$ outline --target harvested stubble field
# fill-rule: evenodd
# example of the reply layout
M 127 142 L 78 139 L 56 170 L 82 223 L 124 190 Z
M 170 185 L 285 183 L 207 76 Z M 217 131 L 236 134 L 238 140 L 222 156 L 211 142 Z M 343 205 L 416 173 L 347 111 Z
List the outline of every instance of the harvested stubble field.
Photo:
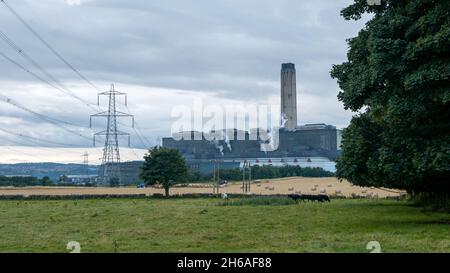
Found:
M 251 189 L 252 193 L 259 195 L 290 194 L 300 193 L 303 194 L 326 194 L 332 196 L 352 197 L 352 195 L 383 198 L 388 197 L 397 197 L 402 193 L 401 191 L 365 188 L 354 186 L 345 181 L 340 182 L 335 178 L 310 178 L 297 177 L 290 178 L 266 180 L 262 180 L 254 182 Z M 165 190 L 156 188 L 149 188 L 141 189 L 128 187 L 122 188 L 87 188 L 79 187 L 75 188 L 71 187 L 35 187 L 13 188 L 4 187 L 0 189 L 0 195 L 86 195 L 93 194 L 91 195 L 142 194 L 151 195 L 156 193 L 163 194 Z M 205 184 L 190 184 L 192 185 L 181 187 L 176 187 L 171 189 L 171 194 L 206 193 L 212 193 L 212 186 Z M 231 183 L 221 189 L 221 193 L 242 193 L 241 183 Z

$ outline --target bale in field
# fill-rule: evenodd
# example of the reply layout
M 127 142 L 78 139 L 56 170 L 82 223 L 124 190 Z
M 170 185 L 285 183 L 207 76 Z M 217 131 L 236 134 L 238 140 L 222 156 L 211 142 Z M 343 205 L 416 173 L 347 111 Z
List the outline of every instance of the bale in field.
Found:
M 289 188 L 288 191 L 294 191 L 294 188 Z

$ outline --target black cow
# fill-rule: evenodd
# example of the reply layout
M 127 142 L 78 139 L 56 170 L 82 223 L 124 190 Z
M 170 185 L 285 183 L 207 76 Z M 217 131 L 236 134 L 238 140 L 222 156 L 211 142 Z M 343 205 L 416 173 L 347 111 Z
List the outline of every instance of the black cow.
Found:
M 298 200 L 307 201 L 330 202 L 331 202 L 330 198 L 326 195 L 304 195 L 292 194 L 287 197 L 292 199 L 296 202 L 298 202 Z
M 326 202 L 324 201 L 328 202 L 331 202 L 330 198 L 326 195 L 318 195 L 318 197 L 317 197 L 319 202 Z
M 299 199 L 302 200 L 302 196 L 297 194 L 292 194 L 288 195 L 288 198 L 292 199 L 296 202 L 298 202 Z

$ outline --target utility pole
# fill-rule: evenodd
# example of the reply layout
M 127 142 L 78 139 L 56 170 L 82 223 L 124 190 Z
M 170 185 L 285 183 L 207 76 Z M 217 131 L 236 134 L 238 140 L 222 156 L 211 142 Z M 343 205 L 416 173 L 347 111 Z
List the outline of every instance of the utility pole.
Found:
M 243 183 L 242 188 L 244 193 L 250 193 L 251 191 L 251 166 L 249 161 L 245 160 L 243 164 Z
M 99 117 L 107 119 L 107 123 L 106 130 L 94 134 L 93 142 L 95 147 L 96 143 L 96 136 L 105 136 L 105 139 L 103 151 L 102 162 L 99 171 L 99 176 L 98 185 L 106 186 L 113 182 L 115 182 L 122 186 L 120 170 L 119 136 L 128 136 L 128 146 L 130 146 L 130 134 L 118 130 L 117 123 L 117 118 L 128 117 L 132 119 L 132 126 L 134 129 L 134 116 L 117 110 L 116 107 L 116 97 L 123 96 L 125 100 L 125 106 L 127 106 L 127 94 L 114 90 L 114 86 L 112 83 L 110 91 L 103 92 L 98 94 L 98 105 L 100 105 L 100 96 L 107 96 L 109 100 L 108 110 L 92 115 L 90 121 L 90 126 L 92 129 L 92 118 L 96 118 Z
M 220 176 L 220 160 L 215 160 L 215 159 L 210 162 L 213 163 L 213 194 L 219 194 L 220 192 L 220 181 L 221 183 Z

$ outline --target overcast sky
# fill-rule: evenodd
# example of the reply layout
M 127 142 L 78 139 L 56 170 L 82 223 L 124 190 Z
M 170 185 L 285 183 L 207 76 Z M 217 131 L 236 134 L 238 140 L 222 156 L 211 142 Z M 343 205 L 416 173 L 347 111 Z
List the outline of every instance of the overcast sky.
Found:
M 339 90 L 337 84 L 329 75 L 331 66 L 345 61 L 347 49 L 346 39 L 355 36 L 364 25 L 364 20 L 359 22 L 345 21 L 340 15 L 340 10 L 350 4 L 351 0 L 167 0 L 8 0 L 9 4 L 47 41 L 68 61 L 97 86 L 106 91 L 111 83 L 115 83 L 116 89 L 128 93 L 129 108 L 135 116 L 144 139 L 139 139 L 126 120 L 121 121 L 122 130 L 132 133 L 132 147 L 139 148 L 156 144 L 161 137 L 168 136 L 174 119 L 170 117 L 171 109 L 180 104 L 191 104 L 194 98 L 203 98 L 206 103 L 246 103 L 270 101 L 280 102 L 280 70 L 282 62 L 294 62 L 297 68 L 298 116 L 299 123 L 326 123 L 342 128 L 348 125 L 352 113 L 345 111 L 336 97 Z M 89 116 L 95 112 L 81 102 L 43 83 L 0 56 L 0 93 L 39 113 L 89 128 Z M 4 5 L 0 3 L 0 30 L 78 97 L 95 105 L 98 91 L 82 80 L 58 59 L 18 21 Z M 82 147 L 92 146 L 92 142 L 47 123 L 16 107 L 11 106 L 0 99 L 0 128 L 17 133 Z M 26 161 L 24 153 L 32 153 L 38 162 L 40 152 L 35 149 L 24 150 L 17 145 L 45 146 L 45 144 L 10 135 L 0 131 L 1 146 L 0 153 L 10 157 L 0 156 L 0 162 Z M 45 79 L 45 76 L 0 39 L 0 51 Z M 87 128 L 74 128 L 85 136 L 92 136 L 92 131 Z M 66 157 L 62 160 L 58 152 L 54 152 L 54 161 L 71 161 Z M 12 160 L 11 155 L 16 155 L 18 148 L 21 152 L 19 160 Z M 102 123 L 96 122 L 94 131 L 102 130 Z M 82 161 L 77 154 L 74 161 Z

